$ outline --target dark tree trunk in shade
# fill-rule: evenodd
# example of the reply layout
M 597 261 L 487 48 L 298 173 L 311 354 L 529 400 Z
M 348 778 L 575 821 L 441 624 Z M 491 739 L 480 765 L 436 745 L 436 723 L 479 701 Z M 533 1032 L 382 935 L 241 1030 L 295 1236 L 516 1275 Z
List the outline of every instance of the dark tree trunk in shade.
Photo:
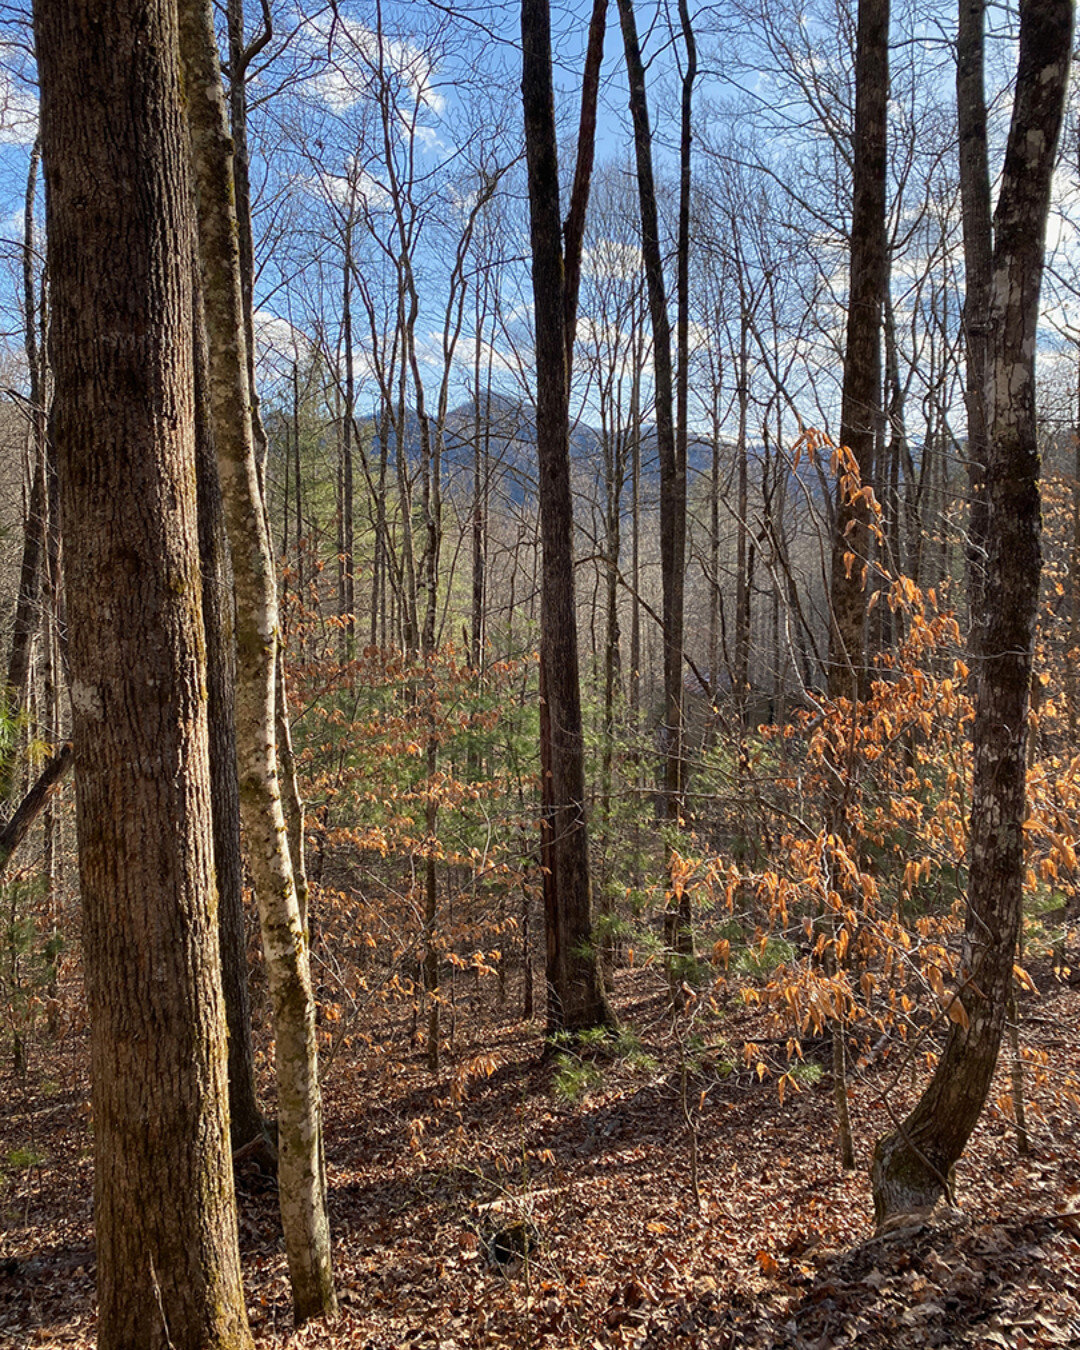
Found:
M 984 28 L 985 0 L 960 0 L 957 40 L 957 107 L 965 285 L 963 319 L 966 359 L 967 454 L 970 500 L 967 553 L 970 624 L 973 634 L 983 619 L 987 512 L 985 471 L 988 455 L 988 414 L 986 392 L 989 356 L 990 291 L 993 257 L 993 238 L 987 140 L 987 113 L 984 88 Z
M 887 278 L 886 208 L 889 0 L 859 0 L 857 26 L 853 204 L 850 240 L 850 276 L 839 444 L 852 451 L 864 487 L 873 484 L 875 439 L 881 405 L 881 322 Z M 866 576 L 871 552 L 870 510 L 864 498 L 852 500 L 841 492 L 836 505 L 830 586 L 829 697 L 855 699 L 868 687 L 865 630 L 867 606 Z
M 951 1191 L 952 1172 L 982 1111 L 997 1060 L 1012 983 L 1022 909 L 1028 703 L 1041 564 L 1039 473 L 1035 410 L 1035 342 L 1050 187 L 1069 71 L 1073 15 L 1072 0 L 1021 0 L 1018 68 L 1012 117 L 994 226 L 987 402 L 989 433 L 986 479 L 986 532 L 985 623 L 979 627 L 967 917 L 958 997 L 964 1017 L 950 1023 L 948 1039 L 930 1084 L 906 1120 L 876 1145 L 872 1176 L 876 1219 L 880 1225 L 895 1214 L 926 1208 Z
M 50 803 L 72 764 L 73 752 L 71 743 L 67 742 L 54 754 L 41 770 L 36 781 L 24 797 L 10 818 L 0 830 L 0 879 L 13 855 L 25 838 L 34 823 Z
M 228 1137 L 226 1036 L 217 939 L 197 516 L 192 363 L 191 198 L 183 120 L 175 7 L 156 0 L 118 1 L 107 10 L 83 0 L 39 0 L 34 12 L 47 192 L 48 262 L 52 282 L 51 361 L 56 387 L 51 430 L 57 454 L 64 536 L 86 990 L 91 1016 L 99 1347 L 196 1350 L 251 1346 L 243 1305 Z
M 853 134 L 853 201 L 849 246 L 850 272 L 840 431 L 842 454 L 851 453 L 861 488 L 871 489 L 875 481 L 875 452 L 881 405 L 881 329 L 888 278 L 886 223 L 889 0 L 859 0 L 856 42 L 855 115 Z M 844 483 L 848 467 L 841 462 L 835 513 L 831 563 L 828 697 L 849 702 L 851 718 L 856 717 L 856 704 L 869 688 L 868 636 L 866 629 L 871 541 L 871 510 L 864 497 Z M 833 1086 L 840 1160 L 846 1170 L 855 1167 L 854 1148 L 849 1118 L 845 1039 L 841 1025 L 833 1033 Z M 831 781 L 827 829 L 848 843 L 852 840 L 845 814 L 847 766 L 837 763 Z
M 537 429 L 542 558 L 541 593 L 541 757 L 544 809 L 545 904 L 549 1032 L 574 1031 L 611 1022 L 596 954 L 592 945 L 590 878 L 585 813 L 585 780 L 573 561 L 573 518 L 570 482 L 568 370 L 566 351 L 567 316 L 564 295 L 564 267 L 559 214 L 559 185 L 551 59 L 550 16 L 547 0 L 523 0 L 521 14 L 523 49 L 523 96 L 529 192 L 537 377 Z

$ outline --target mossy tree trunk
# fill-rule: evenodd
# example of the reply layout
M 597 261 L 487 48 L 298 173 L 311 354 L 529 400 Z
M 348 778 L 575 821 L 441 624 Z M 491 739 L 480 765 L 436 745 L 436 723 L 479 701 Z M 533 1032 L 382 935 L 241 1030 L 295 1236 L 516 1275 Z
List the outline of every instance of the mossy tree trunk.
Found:
M 223 989 L 228 1027 L 230 1128 L 234 1151 L 264 1135 L 264 1125 L 256 1097 L 250 1004 L 236 751 L 235 704 L 236 663 L 234 642 L 232 578 L 210 416 L 208 359 L 200 296 L 195 297 L 195 426 L 199 540 L 207 669 L 208 714 L 215 864 L 219 905 L 219 933 Z
M 232 553 L 236 607 L 237 686 L 236 713 L 240 807 L 248 859 L 256 892 L 274 1024 L 277 1089 L 280 1205 L 297 1323 L 333 1311 L 335 1304 L 327 1213 L 315 1018 L 307 939 L 295 882 L 282 800 L 275 729 L 278 628 L 276 586 L 255 447 L 231 153 L 211 4 L 202 0 L 180 0 L 180 33 L 197 204 L 199 245 L 209 357 L 210 401 L 227 530 Z

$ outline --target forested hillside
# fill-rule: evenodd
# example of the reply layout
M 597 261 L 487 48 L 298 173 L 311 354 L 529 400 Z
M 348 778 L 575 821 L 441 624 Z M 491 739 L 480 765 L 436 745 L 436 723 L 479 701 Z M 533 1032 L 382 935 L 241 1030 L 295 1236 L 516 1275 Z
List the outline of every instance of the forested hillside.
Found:
M 0 1344 L 222 1350 L 253 1346 L 1080 1346 L 1080 1003 L 1077 944 L 1080 830 L 1080 137 L 1071 0 L 919 7 L 903 0 L 515 6 L 181 0 L 35 0 L 0 10 L 0 191 L 3 201 L 0 506 Z

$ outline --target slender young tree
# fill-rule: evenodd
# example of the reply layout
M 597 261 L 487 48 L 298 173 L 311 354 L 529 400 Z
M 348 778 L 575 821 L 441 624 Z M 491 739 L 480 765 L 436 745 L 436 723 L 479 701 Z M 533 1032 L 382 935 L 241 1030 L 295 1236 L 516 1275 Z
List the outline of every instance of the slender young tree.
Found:
M 44 363 L 38 332 L 38 306 L 35 282 L 35 260 L 34 209 L 41 150 L 39 136 L 31 150 L 24 205 L 23 274 L 24 347 L 28 370 L 30 435 L 32 475 L 25 523 L 19 585 L 6 680 L 9 711 L 16 713 L 26 698 L 34 638 L 39 628 L 41 588 L 47 516 L 46 421 Z M 6 796 L 11 784 L 11 765 L 0 772 L 0 793 Z
M 233 1149 L 263 1144 L 267 1153 L 274 1154 L 256 1100 L 248 970 L 236 750 L 235 707 L 236 663 L 234 641 L 232 577 L 210 415 L 208 362 L 197 271 L 195 278 L 194 366 L 196 471 L 198 483 L 198 521 L 207 666 L 207 695 L 215 864 L 219 905 L 219 929 L 223 988 L 228 1028 L 230 1127 Z
M 993 256 L 993 242 L 984 75 L 985 0 L 960 0 L 957 39 L 957 107 L 965 285 L 963 323 L 966 357 L 967 462 L 971 499 L 968 548 L 969 608 L 974 628 L 982 620 L 982 595 L 985 559 L 986 509 L 985 476 L 988 448 L 986 389 L 989 352 L 990 291 Z
M 685 785 L 683 662 L 687 516 L 687 488 L 689 281 L 689 228 L 691 181 L 692 97 L 697 68 L 696 45 L 686 3 L 680 3 L 679 12 L 686 57 L 680 99 L 680 180 L 677 252 L 677 375 L 673 375 L 670 326 L 664 276 L 644 66 L 637 29 L 633 0 L 618 0 L 629 86 L 629 104 L 633 124 L 643 258 L 653 336 L 654 401 L 660 469 L 660 541 L 663 602 L 664 686 L 665 709 L 663 782 L 665 817 L 672 826 L 678 826 L 683 816 Z M 686 959 L 694 953 L 689 891 L 680 887 L 678 901 L 672 895 L 664 924 L 668 950 Z M 677 962 L 669 966 L 674 1003 L 682 1006 L 682 979 Z
M 989 355 L 986 391 L 989 431 L 986 476 L 986 531 L 985 624 L 980 625 L 973 744 L 974 774 L 970 828 L 970 857 L 964 954 L 957 997 L 961 1014 L 950 1021 L 948 1040 L 929 1085 L 907 1119 L 876 1144 L 872 1174 L 875 1213 L 879 1226 L 894 1215 L 929 1208 L 953 1189 L 952 1172 L 983 1109 L 998 1055 L 1012 983 L 1022 908 L 1028 704 L 1041 563 L 1039 471 L 1035 400 L 1036 331 L 1050 188 L 1070 66 L 1073 0 L 1021 0 L 1019 56 L 1011 123 L 994 222 Z
M 855 114 L 853 130 L 853 194 L 849 248 L 850 270 L 839 445 L 853 457 L 862 486 L 873 486 L 876 435 L 881 406 L 881 323 L 888 279 L 886 229 L 889 0 L 859 0 L 855 60 Z M 858 700 L 868 687 L 867 633 L 868 575 L 871 550 L 870 507 L 861 493 L 845 491 L 842 465 L 832 532 L 828 689 L 830 699 L 847 701 L 854 719 Z M 841 1164 L 848 1170 L 856 1166 L 849 1114 L 845 1039 L 839 1026 L 833 1036 L 833 1084 Z M 850 837 L 846 819 L 845 766 L 836 764 L 827 805 L 826 831 L 847 843 Z
M 64 531 L 86 989 L 91 1012 L 99 1346 L 106 1350 L 235 1350 L 252 1345 L 243 1303 L 228 1135 L 226 1041 L 217 940 L 194 447 L 190 246 L 192 221 L 175 6 L 158 0 L 118 1 L 106 12 L 85 0 L 37 0 L 35 20 L 47 195 L 48 263 L 52 284 L 51 359 L 56 382 L 51 431 L 57 453 Z

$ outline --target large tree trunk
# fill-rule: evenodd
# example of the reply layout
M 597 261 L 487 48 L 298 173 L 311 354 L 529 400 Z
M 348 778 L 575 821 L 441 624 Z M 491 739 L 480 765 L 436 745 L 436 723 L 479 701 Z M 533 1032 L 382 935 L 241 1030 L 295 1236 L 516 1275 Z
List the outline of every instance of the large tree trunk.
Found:
M 951 1189 L 951 1174 L 982 1111 L 997 1060 L 1011 986 L 1021 917 L 1028 702 L 1041 561 L 1039 475 L 1035 412 L 1035 338 L 1050 186 L 1069 70 L 1073 9 L 1071 0 L 1021 0 L 1020 49 L 1013 114 L 996 214 L 990 318 L 991 352 L 986 393 L 990 424 L 986 482 L 987 505 L 985 625 L 981 625 L 974 732 L 974 772 L 967 918 L 959 1000 L 964 1016 L 950 1023 L 948 1040 L 930 1084 L 907 1120 L 877 1143 L 873 1166 L 874 1211 L 879 1225 L 895 1214 L 928 1208 Z
M 65 541 L 85 969 L 92 1028 L 96 1240 L 100 1347 L 183 1350 L 250 1346 L 239 1269 L 228 1134 L 225 1026 L 217 942 L 195 479 L 190 268 L 191 209 L 174 7 L 154 0 L 118 1 L 107 12 L 83 0 L 37 0 L 35 26 L 41 89 L 52 307 L 52 366 L 57 380 L 51 431 L 57 450 Z
M 548 0 L 522 0 L 523 94 L 529 189 L 537 374 L 537 432 L 542 555 L 540 664 L 541 752 L 544 804 L 545 902 L 549 1032 L 574 1031 L 611 1022 L 592 938 L 588 844 L 585 817 L 585 778 L 573 562 L 573 516 L 570 483 L 568 373 L 566 334 L 573 331 L 565 305 L 563 252 L 560 234 L 558 173 Z
M 241 817 L 258 906 L 274 1021 L 277 1086 L 280 1205 L 297 1323 L 335 1308 L 326 1199 L 315 1021 L 307 939 L 292 867 L 279 777 L 275 730 L 278 624 L 276 586 L 255 450 L 230 148 L 211 6 L 203 0 L 180 0 L 180 29 L 197 200 L 214 435 L 234 572 L 238 669 L 236 712 Z

